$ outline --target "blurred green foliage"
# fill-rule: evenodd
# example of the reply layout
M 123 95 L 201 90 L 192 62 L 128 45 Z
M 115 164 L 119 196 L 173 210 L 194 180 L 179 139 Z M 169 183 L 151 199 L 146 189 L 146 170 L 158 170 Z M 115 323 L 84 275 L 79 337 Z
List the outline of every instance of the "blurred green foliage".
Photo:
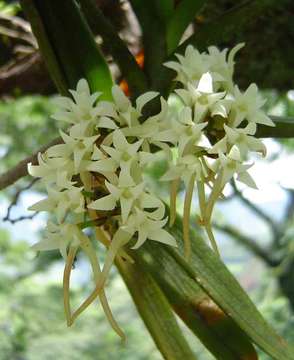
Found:
M 14 15 L 20 10 L 20 6 L 18 2 L 10 2 L 0 0 L 0 13 L 4 15 Z
M 40 146 L 44 145 L 58 135 L 57 124 L 50 116 L 54 110 L 54 105 L 52 99 L 39 96 L 24 96 L 17 99 L 9 99 L 0 102 L 0 154 L 2 158 L 0 165 L 0 172 L 4 171 L 8 168 L 16 164 L 20 160 L 36 151 Z

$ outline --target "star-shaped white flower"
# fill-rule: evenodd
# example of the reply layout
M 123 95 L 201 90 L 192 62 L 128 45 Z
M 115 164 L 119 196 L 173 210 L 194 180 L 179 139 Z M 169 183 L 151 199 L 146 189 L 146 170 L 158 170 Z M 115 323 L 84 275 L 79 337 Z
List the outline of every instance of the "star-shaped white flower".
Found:
M 81 240 L 84 235 L 77 225 L 71 224 L 61 224 L 57 225 L 50 221 L 48 221 L 45 233 L 44 239 L 33 245 L 31 249 L 38 251 L 45 251 L 58 249 L 65 260 L 67 256 L 67 249 L 70 245 L 74 246 L 78 246 Z
M 163 229 L 167 221 L 167 218 L 163 220 L 155 220 L 151 219 L 147 212 L 143 211 L 139 208 L 135 208 L 135 211 L 131 215 L 128 220 L 125 226 L 122 227 L 123 230 L 133 235 L 137 232 L 138 234 L 138 239 L 136 243 L 133 247 L 133 249 L 136 249 L 143 245 L 147 239 L 157 241 L 169 245 L 177 247 L 176 241 L 173 236 Z
M 241 43 L 232 48 L 227 57 L 228 49 L 220 50 L 217 47 L 213 46 L 208 47 L 208 54 L 206 55 L 206 59 L 209 64 L 209 70 L 215 73 L 219 74 L 222 78 L 218 86 L 223 86 L 227 90 L 232 91 L 233 87 L 233 82 L 234 62 L 234 58 L 236 54 L 240 49 L 244 47 L 245 43 Z
M 113 134 L 113 147 L 102 145 L 103 150 L 115 161 L 120 168 L 120 182 L 122 186 L 127 186 L 135 183 L 131 175 L 131 167 L 134 162 L 138 160 L 138 151 L 144 140 L 140 140 L 134 143 L 129 143 L 124 135 L 121 130 L 116 130 Z
M 266 154 L 266 148 L 262 141 L 258 139 L 253 136 L 256 131 L 256 123 L 250 123 L 244 128 L 232 128 L 224 124 L 224 128 L 226 135 L 210 149 L 207 151 L 212 154 L 216 154 L 220 152 L 225 153 L 227 152 L 228 148 L 234 145 L 238 148 L 242 159 L 245 160 L 247 156 L 249 151 L 261 152 L 264 157 Z
M 202 181 L 203 177 L 207 176 L 206 170 L 201 161 L 196 155 L 190 154 L 182 157 L 179 157 L 175 165 L 171 165 L 169 169 L 161 178 L 162 181 L 170 181 L 178 179 L 182 179 L 185 183 L 186 187 L 188 185 L 189 181 L 194 174 L 195 176 L 195 181 Z
M 76 90 L 70 90 L 71 95 L 72 94 L 74 101 L 68 97 L 58 97 L 55 101 L 57 105 L 62 109 L 52 116 L 54 119 L 63 121 L 67 122 L 71 124 L 75 124 L 84 121 L 93 121 L 96 117 L 95 107 L 95 103 L 101 94 L 97 92 L 91 94 L 90 89 L 88 83 L 85 79 L 81 79 L 77 84 Z
M 178 118 L 178 123 L 175 127 L 175 132 L 177 136 L 177 140 L 179 152 L 179 155 L 182 156 L 187 148 L 189 149 L 191 146 L 196 145 L 200 139 L 202 135 L 202 131 L 207 125 L 207 123 L 197 123 L 197 118 L 195 122 L 195 114 L 193 122 L 192 115 L 192 109 L 186 106 L 180 111 Z
M 244 120 L 255 123 L 270 126 L 275 126 L 271 119 L 263 112 L 262 108 L 266 100 L 261 97 L 258 91 L 256 84 L 251 84 L 243 94 L 240 90 L 237 85 L 234 88 L 234 102 L 233 100 L 230 116 L 230 123 L 232 123 L 233 127 L 237 127 Z
M 66 214 L 69 210 L 77 214 L 85 212 L 85 203 L 84 198 L 82 194 L 82 188 L 73 187 L 73 186 L 60 192 L 52 187 L 48 187 L 47 191 L 49 196 L 47 198 L 36 203 L 29 208 L 29 210 L 38 211 L 46 211 L 56 213 L 57 219 L 59 223 L 63 222 Z
M 153 91 L 150 91 L 143 94 L 136 99 L 136 106 L 134 107 L 129 99 L 124 93 L 120 87 L 115 84 L 112 88 L 112 94 L 117 114 L 115 120 L 119 122 L 122 127 L 126 125 L 129 127 L 136 126 L 140 124 L 138 119 L 142 114 L 142 110 L 145 105 L 159 94 Z
M 47 185 L 54 182 L 60 184 L 57 186 L 62 186 L 66 187 L 72 184 L 70 180 L 73 173 L 74 173 L 74 169 L 72 160 L 65 158 L 52 158 L 48 157 L 48 151 L 42 154 L 38 152 L 38 165 L 32 165 L 32 163 L 28 163 L 28 173 L 32 176 L 41 178 Z M 65 182 L 65 185 L 60 183 Z
M 212 116 L 217 114 L 226 116 L 226 114 L 223 114 L 217 106 L 218 101 L 224 98 L 226 92 L 214 92 L 213 87 L 213 79 L 211 74 L 208 72 L 202 75 L 196 87 L 191 83 L 187 83 L 187 89 L 179 89 L 175 92 L 181 97 L 183 101 L 187 106 L 194 107 L 194 121 L 198 123 L 204 119 L 208 112 L 211 112 Z M 214 111 L 216 108 L 217 112 Z
M 47 150 L 48 156 L 53 157 L 59 157 L 66 158 L 73 157 L 74 169 L 75 173 L 79 172 L 82 160 L 86 159 L 86 160 L 90 159 L 94 144 L 97 139 L 99 135 L 88 137 L 83 136 L 79 136 L 73 137 L 60 130 L 61 136 L 65 144 L 59 144 L 52 147 Z
M 223 153 L 219 153 L 219 158 L 209 167 L 215 172 L 222 172 L 222 187 L 228 182 L 237 174 L 237 180 L 244 183 L 248 186 L 257 189 L 256 183 L 247 171 L 253 164 L 248 165 L 242 164 L 242 159 L 238 147 L 234 145 L 231 149 L 228 155 L 224 155 Z
M 175 80 L 181 82 L 184 86 L 189 82 L 198 82 L 202 75 L 208 71 L 209 71 L 209 65 L 201 53 L 191 45 L 186 48 L 184 56 L 180 54 L 176 54 L 178 61 L 171 61 L 164 63 L 165 66 L 172 69 L 177 72 L 177 76 L 176 76 Z
M 120 203 L 121 211 L 122 223 L 125 223 L 131 211 L 133 205 L 136 199 L 143 193 L 144 189 L 144 182 L 137 185 L 133 186 L 124 187 L 119 185 L 114 185 L 106 181 L 105 184 L 110 194 L 104 197 L 94 201 L 89 204 L 87 208 L 98 210 L 104 210 L 106 211 L 115 209 L 117 201 Z

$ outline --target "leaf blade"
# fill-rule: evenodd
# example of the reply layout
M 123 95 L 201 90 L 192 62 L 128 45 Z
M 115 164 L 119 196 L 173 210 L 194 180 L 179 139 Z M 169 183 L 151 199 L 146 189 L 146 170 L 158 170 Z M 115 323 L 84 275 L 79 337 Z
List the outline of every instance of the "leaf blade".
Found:
M 140 264 L 151 272 L 154 278 L 158 283 L 174 310 L 177 314 L 215 357 L 222 360 L 247 359 L 256 360 L 257 356 L 254 348 L 245 333 L 237 326 L 235 322 L 224 313 L 199 286 L 191 277 L 189 277 L 181 267 L 167 251 L 165 245 L 156 244 L 155 246 L 148 241 L 138 252 Z
M 200 10 L 206 1 L 204 0 L 196 0 L 192 1 L 188 0 L 182 0 L 177 6 L 174 10 L 173 14 L 168 23 L 167 28 L 167 44 L 168 54 L 171 54 L 176 48 L 179 43 L 182 36 L 184 32 L 188 26 L 192 21 Z
M 132 264 L 127 263 L 121 260 L 117 260 L 116 264 L 133 298 L 139 313 L 144 321 L 146 326 L 165 359 L 184 360 L 195 360 L 196 358 L 186 341 L 179 327 L 168 303 L 165 297 L 150 273 L 146 272 L 143 268 L 139 267 L 136 263 Z
M 102 91 L 104 99 L 111 99 L 111 92 L 112 80 L 109 69 L 105 61 L 96 44 L 93 36 L 75 1 L 71 0 L 61 2 L 57 0 L 22 0 L 21 5 L 31 23 L 32 27 L 49 70 L 60 92 L 64 94 L 68 94 L 67 89 L 76 87 L 77 81 L 82 78 L 86 78 L 92 91 Z
M 180 253 L 168 247 L 167 250 L 175 259 L 199 285 L 222 309 L 226 313 L 235 320 L 240 327 L 252 340 L 257 345 L 272 357 L 277 360 L 283 359 L 290 360 L 294 360 L 294 351 L 272 328 L 264 319 L 246 293 L 219 258 L 200 237 L 195 236 L 195 231 L 191 231 L 191 236 L 193 248 L 193 252 L 191 264 L 187 263 Z M 182 224 L 178 217 L 176 224 L 171 230 L 172 233 L 179 236 L 182 232 Z

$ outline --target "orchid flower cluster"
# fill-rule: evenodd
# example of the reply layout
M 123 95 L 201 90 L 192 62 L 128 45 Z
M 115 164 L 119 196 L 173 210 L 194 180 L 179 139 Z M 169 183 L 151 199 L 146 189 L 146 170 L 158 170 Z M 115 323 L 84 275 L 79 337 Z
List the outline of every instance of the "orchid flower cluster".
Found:
M 243 93 L 233 82 L 234 55 L 243 45 L 239 44 L 227 55 L 227 50 L 220 51 L 215 47 L 209 47 L 207 52 L 201 53 L 189 45 L 184 55 L 176 55 L 178 60 L 167 62 L 166 66 L 176 71 L 177 75 L 175 79 L 182 87 L 173 92 L 183 103 L 177 112 L 162 97 L 160 112 L 142 121 L 142 110 L 147 103 L 159 95 L 151 90 L 138 97 L 133 105 L 117 84 L 112 89 L 113 102 L 100 100 L 101 93 L 91 93 L 87 81 L 81 78 L 75 91 L 71 90 L 72 99 L 68 97 L 61 97 L 56 101 L 60 109 L 52 118 L 68 123 L 68 131 L 59 131 L 63 142 L 53 146 L 43 153 L 38 153 L 38 165 L 29 164 L 28 171 L 32 176 L 39 177 L 47 188 L 48 197 L 31 206 L 31 210 L 49 212 L 55 216 L 48 222 L 44 239 L 32 247 L 37 251 L 59 249 L 66 262 L 63 281 L 65 312 L 69 326 L 98 296 L 113 329 L 122 337 L 122 332 L 113 317 L 104 292 L 104 286 L 112 265 L 117 257 L 133 261 L 126 250 L 126 244 L 137 250 L 147 239 L 173 246 L 177 246 L 175 238 L 166 230 L 167 217 L 165 203 L 147 189 L 144 179 L 144 168 L 155 158 L 155 151 L 163 151 L 168 162 L 168 170 L 161 180 L 170 182 L 170 207 L 169 222 L 171 226 L 175 222 L 177 193 L 180 182 L 184 182 L 186 190 L 183 219 L 183 232 L 185 255 L 190 258 L 189 221 L 194 188 L 197 184 L 200 213 L 196 221 L 205 228 L 213 247 L 217 249 L 211 226 L 211 217 L 215 203 L 221 196 L 225 185 L 236 175 L 238 180 L 252 187 L 257 187 L 247 171 L 252 165 L 246 163 L 249 153 L 253 151 L 265 155 L 266 149 L 262 142 L 254 136 L 257 124 L 274 125 L 261 109 L 264 103 L 254 83 Z M 95 278 L 95 289 L 75 312 L 71 312 L 69 298 L 70 273 L 76 253 L 80 247 L 88 256 Z M 86 228 L 93 228 L 96 238 L 108 248 L 105 264 L 101 270 L 96 252 Z

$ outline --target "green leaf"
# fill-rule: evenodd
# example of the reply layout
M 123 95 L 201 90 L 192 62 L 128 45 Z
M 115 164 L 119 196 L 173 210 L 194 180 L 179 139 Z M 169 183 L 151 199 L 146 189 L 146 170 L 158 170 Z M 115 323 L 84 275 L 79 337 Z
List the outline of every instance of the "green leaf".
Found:
M 170 54 L 175 50 L 179 43 L 184 32 L 188 26 L 192 21 L 205 3 L 205 0 L 195 0 L 193 1 L 189 0 L 181 0 L 175 9 L 168 23 L 167 32 L 167 42 L 168 54 Z
M 191 278 L 195 280 L 198 284 L 218 305 L 226 314 L 230 316 L 251 339 L 257 345 L 267 353 L 274 359 L 279 360 L 294 360 L 294 349 L 289 346 L 273 329 L 265 320 L 255 306 L 246 293 L 221 260 L 200 237 L 196 236 L 192 229 L 190 235 L 192 243 L 193 254 L 190 263 L 187 263 L 181 253 L 170 247 L 166 247 L 166 251 L 168 251 Z M 171 233 L 180 236 L 182 233 L 182 221 L 178 218 L 175 226 L 171 229 Z M 179 243 L 182 251 L 182 242 Z
M 130 0 L 131 5 L 137 17 L 141 27 L 142 28 L 144 56 L 144 70 L 148 77 L 150 89 L 154 89 L 153 83 L 158 76 L 158 72 L 167 56 L 166 35 L 166 30 L 165 15 L 162 9 L 169 6 L 166 6 L 167 2 L 164 2 L 165 5 L 160 5 L 158 0 Z
M 127 46 L 119 36 L 116 30 L 100 9 L 96 0 L 80 0 L 81 9 L 85 15 L 88 22 L 95 34 L 99 34 L 103 40 L 104 45 L 109 51 L 113 57 L 114 62 L 119 66 L 122 75 L 128 84 L 132 97 L 135 97 L 141 94 L 145 91 L 147 91 L 147 79 L 142 69 L 140 68 L 131 52 L 129 51 Z
M 271 116 L 269 117 L 272 119 L 276 126 L 275 127 L 271 127 L 263 125 L 258 125 L 257 131 L 255 136 L 261 138 L 294 138 L 294 118 L 287 117 Z
M 164 20 L 165 24 L 167 24 L 173 14 L 174 0 L 163 0 L 159 1 L 155 1 L 154 5 L 155 5 L 156 10 L 155 10 L 158 15 L 163 22 Z
M 215 303 L 186 272 L 176 260 L 166 250 L 166 246 L 159 244 L 153 244 L 147 241 L 141 249 L 137 252 L 141 267 L 145 267 L 153 276 L 158 283 L 176 313 L 214 356 L 218 359 L 227 360 L 244 359 L 253 360 L 257 359 L 256 352 L 249 339 L 234 321 L 234 320 L 225 314 Z M 176 236 L 181 238 L 181 233 Z M 138 261 L 136 256 L 136 263 Z
M 140 315 L 144 321 L 157 346 L 165 359 L 182 360 L 195 360 L 196 358 L 183 336 L 182 332 L 178 325 L 170 306 L 164 295 L 151 275 L 136 263 L 132 264 L 117 259 L 116 264 L 131 294 Z
M 109 69 L 104 58 L 100 52 L 93 36 L 75 1 L 73 0 L 62 1 L 56 0 L 22 0 L 21 3 L 23 9 L 32 26 L 33 31 L 38 41 L 39 46 L 49 70 L 58 89 L 62 94 L 67 94 L 67 89 L 76 87 L 77 81 L 82 78 L 86 78 L 90 85 L 92 91 L 102 91 L 104 99 L 111 99 L 111 92 L 112 80 Z

